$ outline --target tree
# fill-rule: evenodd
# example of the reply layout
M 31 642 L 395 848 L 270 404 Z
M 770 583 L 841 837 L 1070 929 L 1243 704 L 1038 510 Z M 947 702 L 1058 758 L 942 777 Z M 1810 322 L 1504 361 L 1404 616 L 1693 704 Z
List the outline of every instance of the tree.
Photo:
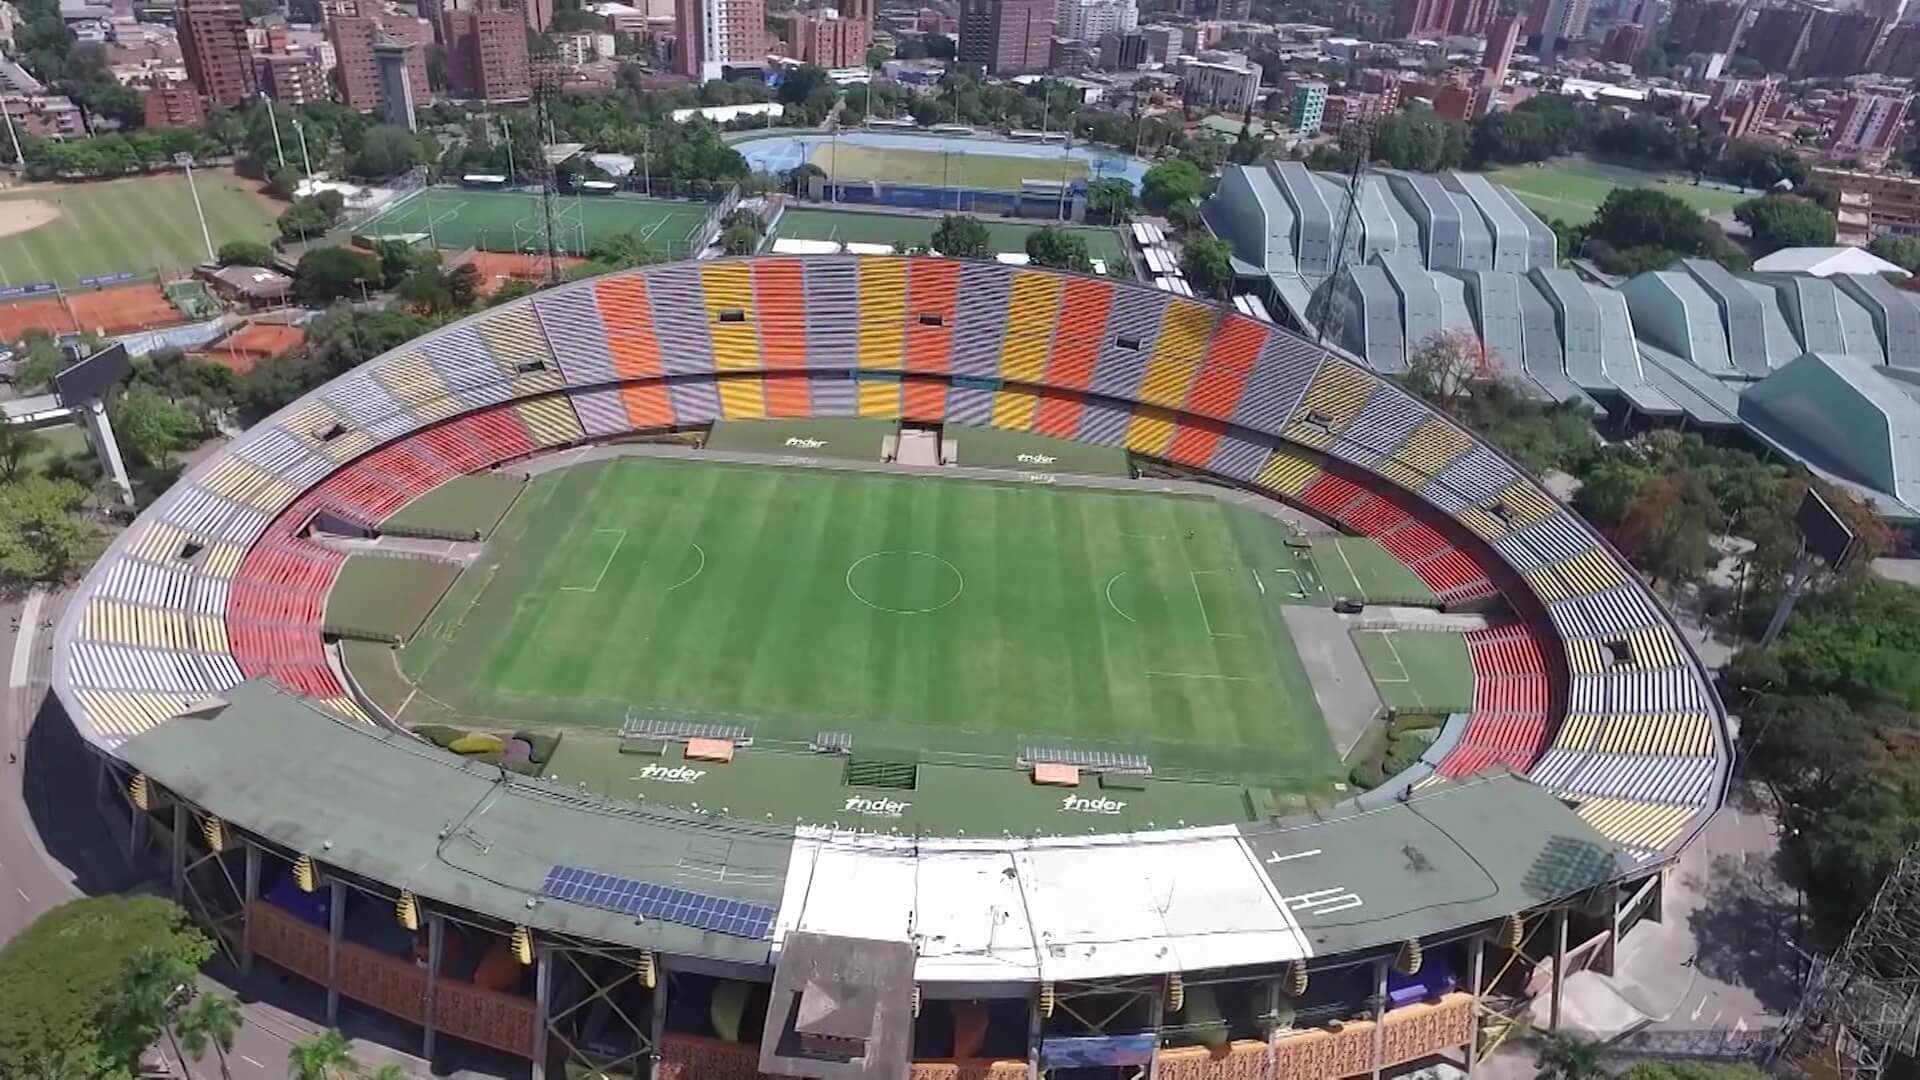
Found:
M 192 993 L 197 966 L 165 951 L 150 946 L 136 954 L 123 976 L 120 992 L 109 1013 L 107 1045 L 115 1060 L 135 1058 L 163 1032 L 173 1046 L 176 1057 L 182 1057 L 173 1028 L 181 1008 Z
M 879 70 L 892 56 L 891 51 L 885 45 L 875 44 L 869 47 L 865 55 L 865 66 L 871 70 Z
M 1469 329 L 1454 329 L 1435 332 L 1417 344 L 1408 359 L 1408 370 L 1401 380 L 1409 391 L 1447 412 L 1454 413 L 1473 392 L 1474 384 L 1490 380 L 1494 374 L 1489 354 L 1483 342 Z
M 218 262 L 222 267 L 237 265 L 259 267 L 271 266 L 274 258 L 272 249 L 266 244 L 253 241 L 237 240 L 223 243 L 218 250 Z
M 1538 1080 L 1599 1080 L 1607 1075 L 1601 1063 L 1600 1048 L 1597 1044 L 1571 1037 L 1555 1035 L 1547 1038 L 1540 1050 Z
M 1875 238 L 1869 246 L 1870 252 L 1911 272 L 1920 272 L 1920 239 L 1889 233 Z
M 172 452 L 187 448 L 201 432 L 200 426 L 187 412 L 171 401 L 145 388 L 135 388 L 118 396 L 113 404 L 112 423 L 120 441 L 128 450 L 135 463 L 151 468 L 165 468 Z
M 1615 542 L 1634 564 L 1648 573 L 1656 584 L 1663 580 L 1676 587 L 1696 579 L 1718 559 L 1711 541 L 1721 525 L 1721 516 L 1711 490 L 1694 471 L 1683 469 L 1654 476 L 1640 487 L 1626 507 L 1615 530 Z
M 1739 204 L 1734 217 L 1749 227 L 1756 253 L 1763 256 L 1784 248 L 1824 246 L 1832 245 L 1835 237 L 1835 219 L 1832 213 L 1819 205 L 1791 195 L 1772 194 Z
M 931 234 L 930 245 L 934 250 L 947 257 L 979 259 L 991 257 L 990 235 L 985 225 L 972 215 L 958 214 L 947 214 Z
M 752 225 L 736 223 L 725 227 L 720 234 L 720 246 L 726 255 L 749 255 L 756 249 L 760 240 L 760 234 Z
M 184 911 L 170 901 L 152 897 L 111 895 L 74 901 L 48 911 L 0 950 L 0 1075 L 12 1077 L 127 1075 L 145 1044 L 127 1045 L 137 1034 L 114 1026 L 131 969 L 139 956 L 156 954 L 190 973 L 212 955 L 212 943 L 193 928 Z
M 23 391 L 38 391 L 49 386 L 63 365 L 63 353 L 52 337 L 43 331 L 36 330 L 28 333 L 23 340 L 24 346 L 22 358 L 15 365 L 13 381 L 16 388 Z
M 44 444 L 44 439 L 35 431 L 13 424 L 0 425 L 0 480 L 9 483 L 18 478 L 20 469 L 25 459 Z
M 242 1015 L 233 998 L 219 995 L 202 994 L 178 1016 L 175 1026 L 181 1049 L 196 1062 L 201 1060 L 209 1046 L 215 1051 L 223 1080 L 231 1080 L 227 1054 L 233 1050 L 237 1033 L 243 1021 Z
M 383 277 L 380 264 L 371 258 L 342 247 L 312 249 L 303 255 L 295 271 L 294 292 L 305 304 L 324 305 L 336 299 L 361 295 L 365 287 L 381 285 Z
M 1084 272 L 1090 271 L 1092 267 L 1085 243 L 1079 236 L 1058 227 L 1047 226 L 1027 235 L 1025 249 L 1031 263 L 1040 266 Z
M 1184 159 L 1176 158 L 1155 165 L 1147 170 L 1141 181 L 1141 200 L 1149 208 L 1162 213 L 1174 206 L 1193 204 L 1205 193 L 1207 183 L 1205 175 L 1191 162 Z
M 397 176 L 420 163 L 420 141 L 406 128 L 383 124 L 368 129 L 360 137 L 360 147 L 347 164 L 347 171 L 353 175 L 373 180 L 384 180 L 391 176 Z
M 1193 235 L 1184 242 L 1181 263 L 1184 274 L 1201 294 L 1214 299 L 1225 299 L 1234 284 L 1230 245 L 1209 235 Z
M 1372 146 L 1374 159 L 1398 168 L 1412 171 L 1431 172 L 1457 167 L 1464 162 L 1466 153 L 1465 126 L 1442 119 L 1428 109 L 1408 109 L 1386 118 L 1377 125 Z
M 343 203 L 336 192 L 326 191 L 317 196 L 304 196 L 296 199 L 277 219 L 276 224 L 281 236 L 289 240 L 306 240 L 325 233 L 335 225 Z
M 92 562 L 105 544 L 100 530 L 94 523 L 78 514 L 89 493 L 85 487 L 71 481 L 28 475 L 0 487 L 0 575 L 19 581 L 58 582 Z
M 330 1029 L 316 1036 L 293 1045 L 288 1056 L 290 1074 L 293 1080 L 344 1080 L 358 1071 L 358 1065 L 350 1052 L 350 1041 L 338 1030 Z
M 1118 225 L 1125 222 L 1134 205 L 1134 191 L 1131 183 L 1125 179 L 1105 178 L 1090 182 L 1088 189 L 1087 209 L 1090 216 L 1107 224 Z

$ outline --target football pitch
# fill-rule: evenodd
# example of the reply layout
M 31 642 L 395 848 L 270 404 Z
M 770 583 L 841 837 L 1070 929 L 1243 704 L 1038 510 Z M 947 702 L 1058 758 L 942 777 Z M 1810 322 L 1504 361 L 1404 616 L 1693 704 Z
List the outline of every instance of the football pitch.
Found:
M 829 143 L 816 144 L 810 162 L 839 181 L 867 181 L 999 191 L 1019 191 L 1023 180 L 1069 181 L 1088 177 L 1086 161 L 1058 156 L 1027 156 L 933 151 L 891 147 L 871 147 Z
M 426 233 L 440 249 L 506 252 L 537 249 L 544 206 L 538 194 L 513 191 L 477 191 L 454 188 L 427 188 L 407 197 L 358 228 L 357 234 L 371 238 Z M 707 204 L 620 196 L 568 196 L 557 196 L 554 205 L 555 245 L 570 254 L 583 255 L 597 242 L 618 235 L 633 235 L 667 257 L 686 258 L 689 235 L 705 221 L 711 209 Z
M 47 281 L 71 283 L 80 278 L 126 272 L 181 271 L 208 260 L 195 209 L 184 174 L 166 174 L 102 182 L 39 184 L 0 193 L 0 219 L 16 214 L 46 223 L 0 237 L 0 286 Z M 221 169 L 196 170 L 194 180 L 213 246 L 236 240 L 267 241 L 274 235 L 272 206 L 253 191 L 253 184 Z
M 862 243 L 927 245 L 941 220 L 939 216 L 793 208 L 783 212 L 774 230 L 777 237 Z M 1090 259 L 1103 261 L 1110 271 L 1125 272 L 1128 262 L 1119 234 L 1110 228 L 1072 227 L 1068 230 L 1085 241 Z M 992 250 L 997 253 L 1024 253 L 1026 238 L 1045 225 L 987 219 L 981 219 L 987 229 Z
M 1146 753 L 1157 775 L 1250 778 L 1273 784 L 1324 777 L 1335 764 L 1328 735 L 1278 606 L 1294 591 L 1286 526 L 1266 516 L 1207 497 L 837 471 L 627 458 L 577 465 L 535 477 L 494 535 L 485 554 L 453 587 L 398 662 L 430 709 L 612 733 L 629 717 L 741 725 L 758 745 L 799 747 L 824 731 L 850 732 L 856 753 L 1006 765 L 1027 746 Z
M 1555 160 L 1542 165 L 1521 165 L 1490 171 L 1487 178 L 1512 190 L 1513 194 L 1546 222 L 1558 218 L 1574 226 L 1587 224 L 1611 191 L 1618 187 L 1652 187 L 1673 196 L 1708 215 L 1727 212 L 1752 196 L 1717 188 L 1694 185 L 1669 174 L 1641 171 L 1575 156 Z

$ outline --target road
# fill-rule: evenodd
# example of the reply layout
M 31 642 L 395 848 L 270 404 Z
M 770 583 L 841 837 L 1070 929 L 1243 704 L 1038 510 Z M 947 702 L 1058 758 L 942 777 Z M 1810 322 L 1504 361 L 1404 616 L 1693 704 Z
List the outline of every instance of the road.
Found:
M 93 802 L 95 780 L 91 761 L 57 707 L 44 710 L 51 665 L 52 624 L 57 621 L 67 596 L 36 593 L 0 605 L 13 634 L 5 651 L 9 683 L 0 714 L 0 737 L 7 754 L 0 778 L 0 940 L 8 940 L 48 909 L 84 895 L 118 891 L 140 884 Z M 278 1080 L 288 1075 L 287 1058 L 291 1045 L 316 1033 L 321 1026 L 259 997 L 303 1005 L 299 989 L 263 972 L 241 992 L 244 1021 L 228 1064 L 238 1080 Z M 397 1062 L 414 1075 L 427 1075 L 424 1063 L 371 1043 L 356 1042 L 353 1052 L 368 1067 Z M 212 1058 L 198 1065 L 188 1064 L 194 1077 L 218 1075 Z M 232 992 L 215 981 L 206 980 L 208 992 Z

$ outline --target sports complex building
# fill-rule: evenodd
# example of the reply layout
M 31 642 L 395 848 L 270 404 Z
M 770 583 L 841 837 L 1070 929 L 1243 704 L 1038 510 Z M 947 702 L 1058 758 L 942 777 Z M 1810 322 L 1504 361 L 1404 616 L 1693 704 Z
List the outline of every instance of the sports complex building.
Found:
M 1755 272 L 1734 273 L 1711 261 L 1693 258 L 1622 281 L 1557 263 L 1554 232 L 1508 189 L 1473 173 L 1416 174 L 1385 171 L 1365 176 L 1350 214 L 1346 178 L 1315 173 L 1296 161 L 1228 167 L 1204 211 L 1211 228 L 1232 245 L 1240 282 L 1309 334 L 1325 324 L 1329 339 L 1382 374 L 1404 373 L 1408 357 L 1436 333 L 1458 330 L 1485 344 L 1488 360 L 1508 381 L 1545 399 L 1578 403 L 1623 417 L 1745 434 L 1865 499 L 1896 524 L 1920 522 L 1920 464 L 1911 460 L 1920 424 L 1920 295 L 1890 283 L 1880 272 L 1905 273 L 1856 249 L 1790 249 L 1760 260 Z
M 324 990 L 328 1014 L 360 1008 L 417 1028 L 426 1054 L 490 1054 L 539 1076 L 1373 1077 L 1447 1059 L 1472 1070 L 1480 998 L 1550 988 L 1582 966 L 1607 970 L 1620 935 L 1659 911 L 1661 875 L 1721 804 L 1730 760 L 1724 713 L 1690 644 L 1620 556 L 1512 462 L 1372 372 L 1240 313 L 1105 279 L 933 257 L 750 257 L 659 265 L 560 286 L 436 330 L 339 377 L 237 438 L 152 504 L 88 574 L 57 630 L 54 684 L 140 854 L 169 861 L 174 889 L 241 968 L 270 964 Z M 1365 793 L 1348 783 L 1347 764 L 1384 742 L 1387 775 Z M 1447 689 L 1413 702 L 1383 692 L 1418 680 L 1427 656 Z

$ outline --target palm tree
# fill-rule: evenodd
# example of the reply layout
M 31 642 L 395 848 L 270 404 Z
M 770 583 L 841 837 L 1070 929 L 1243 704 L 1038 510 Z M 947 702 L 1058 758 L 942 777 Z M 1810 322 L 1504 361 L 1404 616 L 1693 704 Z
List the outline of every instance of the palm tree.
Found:
M 244 1020 L 232 997 L 203 995 L 178 1017 L 174 1025 L 182 1050 L 196 1062 L 202 1059 L 209 1045 L 214 1048 L 223 1080 L 232 1080 L 226 1055 L 233 1048 L 237 1031 Z
M 349 1051 L 349 1040 L 340 1031 L 331 1029 L 310 1039 L 294 1044 L 290 1050 L 288 1058 L 293 1080 L 342 1080 L 358 1071 L 358 1066 Z

